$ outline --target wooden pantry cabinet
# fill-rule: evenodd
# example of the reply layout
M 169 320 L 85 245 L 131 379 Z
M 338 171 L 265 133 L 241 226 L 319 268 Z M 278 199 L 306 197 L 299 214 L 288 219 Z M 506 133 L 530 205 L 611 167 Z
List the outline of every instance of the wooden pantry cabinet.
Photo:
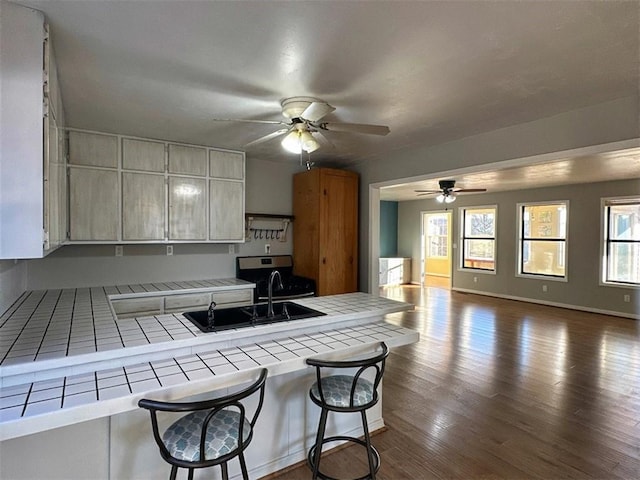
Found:
M 111 243 L 244 242 L 245 155 L 240 152 L 92 132 L 70 130 L 69 137 L 70 243 Z
M 318 295 L 327 295 L 353 292 L 357 291 L 358 249 L 357 239 L 358 231 L 358 174 L 349 171 L 325 168 L 318 168 L 295 174 L 293 180 L 293 214 L 295 218 L 295 227 L 293 244 L 294 270 L 297 275 L 313 278 L 316 282 Z

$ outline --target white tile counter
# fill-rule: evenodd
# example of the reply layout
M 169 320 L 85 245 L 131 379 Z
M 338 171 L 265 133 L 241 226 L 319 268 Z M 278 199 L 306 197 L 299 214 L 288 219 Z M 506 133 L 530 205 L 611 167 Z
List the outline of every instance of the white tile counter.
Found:
M 148 394 L 168 399 L 182 397 L 236 383 L 239 374 L 249 374 L 262 366 L 268 367 L 270 376 L 294 372 L 305 368 L 304 359 L 329 352 L 347 355 L 384 341 L 391 347 L 416 342 L 418 333 L 384 322 L 383 315 L 413 308 L 408 304 L 360 293 L 303 299 L 296 302 L 322 312 L 325 316 L 204 334 L 179 313 L 129 319 L 116 319 L 108 303 L 113 296 L 217 288 L 247 288 L 247 283 L 233 279 L 206 282 L 184 282 L 165 284 L 27 292 L 0 319 L 0 441 L 138 409 L 136 401 Z

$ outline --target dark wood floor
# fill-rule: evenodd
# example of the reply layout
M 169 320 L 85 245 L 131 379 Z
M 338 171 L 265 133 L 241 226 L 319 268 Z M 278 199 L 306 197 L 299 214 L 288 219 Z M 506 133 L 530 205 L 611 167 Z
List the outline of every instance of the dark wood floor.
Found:
M 445 288 L 405 286 L 384 288 L 383 295 L 415 303 L 416 311 L 390 315 L 390 321 L 420 331 L 421 338 L 418 343 L 392 350 L 383 382 L 383 414 L 388 429 L 372 438 L 383 459 L 378 479 L 428 479 L 432 478 L 487 479 L 562 479 L 567 478 L 640 479 L 640 322 L 632 320 L 449 291 Z M 330 474 L 343 478 L 362 474 L 367 470 L 361 448 L 354 445 L 323 457 L 323 468 Z M 274 477 L 280 480 L 310 479 L 310 471 L 303 465 Z

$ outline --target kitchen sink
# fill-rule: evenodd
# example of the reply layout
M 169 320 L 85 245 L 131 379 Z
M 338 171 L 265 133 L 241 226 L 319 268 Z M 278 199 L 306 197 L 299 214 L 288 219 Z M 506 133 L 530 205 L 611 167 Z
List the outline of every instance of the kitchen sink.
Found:
M 273 305 L 274 316 L 268 317 L 268 304 L 255 304 L 251 306 L 230 308 L 214 309 L 214 315 L 212 326 L 209 321 L 208 310 L 203 310 L 187 312 L 182 314 L 204 332 L 211 332 L 279 322 L 322 316 L 327 314 L 290 302 L 275 302 Z

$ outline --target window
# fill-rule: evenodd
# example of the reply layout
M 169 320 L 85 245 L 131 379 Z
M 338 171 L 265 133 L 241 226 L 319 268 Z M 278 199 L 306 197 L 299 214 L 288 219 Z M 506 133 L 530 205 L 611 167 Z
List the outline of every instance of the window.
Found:
M 566 246 L 567 232 L 568 202 L 559 202 L 555 203 L 535 204 L 519 204 L 519 269 L 518 273 L 522 275 L 537 275 L 562 279 L 566 278 L 566 259 L 567 255 Z
M 604 210 L 604 232 L 603 279 L 605 283 L 632 285 L 640 285 L 640 197 L 638 198 L 616 198 L 603 200 Z
M 494 271 L 496 267 L 495 261 L 496 227 L 496 207 L 474 207 L 472 208 L 461 208 L 462 218 L 461 238 L 462 250 L 462 261 L 461 267 L 465 268 Z

